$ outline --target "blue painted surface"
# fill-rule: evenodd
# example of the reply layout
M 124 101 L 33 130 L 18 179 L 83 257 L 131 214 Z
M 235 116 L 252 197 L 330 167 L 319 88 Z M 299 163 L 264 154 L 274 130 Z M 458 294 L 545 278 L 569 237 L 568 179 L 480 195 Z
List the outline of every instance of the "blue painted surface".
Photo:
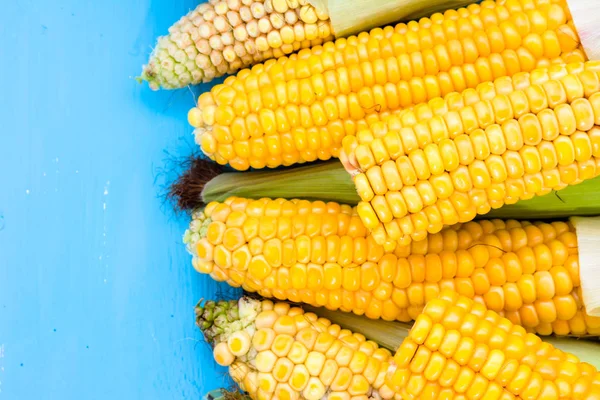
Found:
M 190 153 L 194 147 L 186 114 L 193 102 L 191 91 L 153 92 L 133 81 L 158 35 L 165 33 L 171 24 L 196 5 L 194 0 L 107 0 L 98 2 L 83 0 L 5 0 L 0 18 L 0 73 L 3 83 L 0 98 L 0 183 L 0 395 L 0 399 L 197 399 L 209 390 L 225 384 L 225 369 L 215 369 L 208 346 L 202 341 L 193 319 L 193 307 L 200 297 L 211 297 L 227 289 L 194 272 L 180 239 L 188 218 L 170 213 L 160 197 L 161 187 L 169 178 L 166 158 Z

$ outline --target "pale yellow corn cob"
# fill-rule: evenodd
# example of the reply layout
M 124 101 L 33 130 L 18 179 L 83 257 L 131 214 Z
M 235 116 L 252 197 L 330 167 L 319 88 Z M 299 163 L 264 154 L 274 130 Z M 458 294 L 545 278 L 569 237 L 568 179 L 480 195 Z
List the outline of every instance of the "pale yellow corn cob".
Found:
M 305 399 L 310 400 L 390 399 L 399 397 L 385 385 L 384 380 L 390 365 L 391 353 L 359 334 L 355 334 L 311 313 L 307 313 L 286 303 L 274 303 L 268 300 L 260 301 L 243 297 L 239 302 L 207 302 L 196 307 L 197 322 L 209 343 L 214 346 L 214 358 L 220 365 L 229 366 L 229 372 L 236 383 L 254 399 L 259 400 Z
M 241 69 L 272 58 L 277 58 L 304 48 L 318 45 L 333 39 L 329 17 L 313 7 L 305 0 L 212 0 L 202 4 L 181 19 L 169 29 L 169 35 L 160 37 L 147 65 L 143 67 L 142 79 L 147 81 L 152 89 L 174 89 L 204 82 L 210 82 L 213 78 L 235 73 Z

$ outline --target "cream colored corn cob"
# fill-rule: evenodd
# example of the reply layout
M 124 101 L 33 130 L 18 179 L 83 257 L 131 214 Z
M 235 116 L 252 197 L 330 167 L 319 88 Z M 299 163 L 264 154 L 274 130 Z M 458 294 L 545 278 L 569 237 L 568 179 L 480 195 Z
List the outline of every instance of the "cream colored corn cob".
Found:
M 429 233 L 439 232 L 443 226 L 471 220 L 478 214 L 484 214 L 494 208 L 551 192 L 596 176 L 600 173 L 600 79 L 600 62 L 587 62 L 564 65 L 499 79 L 492 83 L 481 84 L 476 89 L 450 95 L 444 100 L 405 113 L 399 117 L 390 117 L 386 123 L 373 125 L 372 129 L 344 138 L 344 148 L 358 168 L 354 181 L 362 201 L 358 204 L 358 212 L 366 226 L 372 231 L 376 241 L 422 239 Z
M 466 399 L 499 400 L 526 399 L 549 400 L 569 399 L 600 400 L 600 374 L 591 364 L 580 362 L 577 357 L 557 349 L 504 318 L 467 298 L 445 290 L 440 297 L 428 303 L 394 357 L 394 365 L 387 374 L 386 382 L 403 400 Z
M 171 27 L 167 36 L 160 37 L 150 57 L 148 64 L 144 66 L 141 78 L 147 81 L 152 89 L 174 89 L 204 82 L 210 82 L 213 78 L 235 73 L 241 69 L 266 60 L 278 57 L 334 39 L 328 15 L 323 14 L 313 7 L 305 0 L 211 0 L 201 4 Z
M 334 203 L 299 201 L 231 198 L 223 203 L 211 203 L 202 211 L 196 211 L 184 240 L 193 256 L 193 265 L 199 272 L 208 274 L 215 279 L 263 296 L 303 303 L 389 320 L 409 321 L 417 318 L 426 302 L 436 297 L 443 289 L 449 289 L 485 305 L 513 322 L 541 335 L 600 335 L 600 318 L 586 315 L 581 293 L 577 239 L 573 225 L 564 222 L 536 223 L 494 220 L 484 220 L 455 225 L 407 245 L 379 246 L 362 224 L 355 209 Z
M 213 349 L 214 358 L 220 365 L 229 366 L 229 374 L 252 399 L 369 400 L 391 399 L 406 400 L 452 399 L 463 400 L 481 399 L 600 400 L 600 373 L 590 364 L 582 362 L 575 356 L 564 352 L 473 301 L 449 291 L 443 291 L 439 297 L 430 301 L 392 359 L 390 352 L 364 336 L 346 329 L 314 314 L 288 304 L 244 298 L 238 302 L 202 302 L 196 307 L 197 322 Z
M 299 308 L 290 308 L 290 304 L 243 298 L 238 302 L 211 302 L 201 303 L 196 307 L 197 322 L 207 340 L 214 348 L 214 358 L 218 364 L 229 367 L 229 372 L 236 383 L 254 399 L 275 400 L 297 399 L 318 400 L 358 400 L 399 398 L 383 383 L 390 364 L 391 353 L 359 334 L 355 334 L 311 313 L 305 313 Z
M 188 120 L 195 129 L 196 141 L 210 158 L 239 170 L 294 164 L 340 156 L 342 138 L 365 128 L 389 114 L 449 93 L 475 87 L 482 82 L 557 63 L 585 60 L 565 0 L 500 0 L 488 1 L 408 23 L 377 29 L 301 51 L 296 54 L 254 66 L 251 70 L 244 70 L 199 97 L 197 106 L 189 111 Z

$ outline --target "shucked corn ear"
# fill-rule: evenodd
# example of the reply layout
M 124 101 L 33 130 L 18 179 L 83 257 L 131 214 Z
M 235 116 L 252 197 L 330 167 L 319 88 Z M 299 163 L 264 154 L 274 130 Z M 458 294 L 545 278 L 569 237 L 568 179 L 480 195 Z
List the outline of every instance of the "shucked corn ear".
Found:
M 229 366 L 229 372 L 235 382 L 254 399 L 277 400 L 292 399 L 327 400 L 367 399 L 371 396 L 377 399 L 393 399 L 395 394 L 383 383 L 391 361 L 391 353 L 359 334 L 355 334 L 311 313 L 305 313 L 299 308 L 290 308 L 289 304 L 243 298 L 238 302 L 207 302 L 196 307 L 197 321 L 208 342 L 214 346 L 214 358 L 220 365 Z
M 473 299 L 533 332 L 545 335 L 600 335 L 600 318 L 587 315 L 582 301 L 577 239 L 573 226 L 567 222 L 535 223 L 518 221 L 484 220 L 454 225 L 424 239 L 405 245 L 378 245 L 361 222 L 355 209 L 348 206 L 318 201 L 229 198 L 225 203 L 209 203 L 204 210 L 196 211 L 183 239 L 193 257 L 193 265 L 199 272 L 208 274 L 215 279 L 263 296 L 320 306 L 388 320 L 410 321 L 417 318 L 426 302 L 434 298 L 445 288 Z
M 563 352 L 481 305 L 445 290 L 439 297 L 430 301 L 393 358 L 388 350 L 380 347 L 371 338 L 344 328 L 314 314 L 288 304 L 244 298 L 238 302 L 202 302 L 196 307 L 197 323 L 212 346 L 215 360 L 221 365 L 228 366 L 230 375 L 252 399 L 308 399 L 312 400 L 387 399 L 536 399 L 540 400 L 575 399 L 600 399 L 600 374 L 592 365 L 582 362 L 574 355 Z
M 211 0 L 201 4 L 171 27 L 167 36 L 160 37 L 150 57 L 148 64 L 144 66 L 141 78 L 147 81 L 152 89 L 174 89 L 209 81 L 216 77 L 234 73 L 251 65 L 273 58 L 277 58 L 300 49 L 318 45 L 333 39 L 329 17 L 313 7 L 305 0 Z
M 493 83 L 485 83 L 472 90 L 449 96 L 443 101 L 423 105 L 353 136 L 344 138 L 344 148 L 358 168 L 354 181 L 361 200 L 357 212 L 380 244 L 387 240 L 422 239 L 428 233 L 439 232 L 443 226 L 466 221 L 504 205 L 551 192 L 596 176 L 600 173 L 600 72 L 600 62 L 568 64 L 498 79 Z
M 575 399 L 595 400 L 600 398 L 600 373 L 590 364 L 580 362 L 577 357 L 557 349 L 492 311 L 487 310 L 479 303 L 445 290 L 440 297 L 429 302 L 394 357 L 394 365 L 387 375 L 385 383 L 405 400 L 422 399 L 535 399 L 542 400 Z
M 204 153 L 221 164 L 228 164 L 239 170 L 287 165 L 340 156 L 342 139 L 397 111 L 455 91 L 461 91 L 496 78 L 556 63 L 583 61 L 585 57 L 564 0 L 500 0 L 496 2 L 489 1 L 404 24 L 377 29 L 315 47 L 244 70 L 199 97 L 197 106 L 189 111 L 188 120 L 196 129 L 195 136 Z

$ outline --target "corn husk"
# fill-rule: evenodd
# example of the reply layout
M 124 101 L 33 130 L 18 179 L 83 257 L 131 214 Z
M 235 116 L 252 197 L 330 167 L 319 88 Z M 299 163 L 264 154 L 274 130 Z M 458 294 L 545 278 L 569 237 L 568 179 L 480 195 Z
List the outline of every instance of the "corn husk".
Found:
M 571 12 L 576 29 L 587 57 L 592 60 L 600 59 L 600 30 L 598 25 L 600 13 L 600 2 L 597 0 L 568 0 L 567 3 Z
M 206 203 L 213 201 L 223 201 L 231 196 L 235 196 L 258 199 L 262 197 L 332 201 L 344 204 L 356 205 L 360 200 L 350 176 L 338 160 L 286 169 L 224 173 L 209 181 L 202 192 L 202 200 Z M 477 218 L 530 219 L 557 218 L 567 218 L 573 216 L 587 216 L 600 215 L 600 176 L 546 195 L 536 197 L 496 209 Z
M 583 301 L 587 314 L 591 316 L 600 316 L 600 217 L 585 218 L 575 217 L 570 219 L 575 228 L 577 236 L 578 246 L 580 277 Z
M 310 4 L 329 15 L 333 31 L 337 37 L 344 37 L 377 27 L 381 27 L 399 21 L 411 20 L 430 15 L 436 12 L 451 9 L 456 9 L 475 2 L 477 0 L 431 0 L 427 1 L 421 0 L 309 0 Z
M 243 393 L 238 390 L 216 389 L 206 394 L 203 400 L 250 400 L 249 396 Z

